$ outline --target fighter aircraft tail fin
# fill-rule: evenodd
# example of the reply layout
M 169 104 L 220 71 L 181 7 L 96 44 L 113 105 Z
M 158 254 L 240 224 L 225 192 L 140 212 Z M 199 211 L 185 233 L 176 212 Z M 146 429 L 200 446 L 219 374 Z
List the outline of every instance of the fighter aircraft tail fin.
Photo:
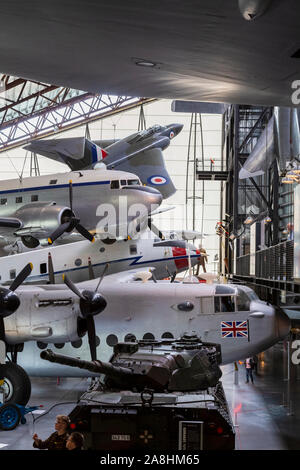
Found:
M 176 192 L 176 189 L 165 166 L 162 150 L 159 148 L 154 148 L 137 154 L 127 159 L 123 159 L 118 162 L 118 158 L 116 156 L 116 164 L 109 155 L 107 161 L 108 168 L 113 168 L 122 171 L 127 171 L 136 174 L 141 180 L 143 184 L 156 188 L 161 192 L 164 199 L 168 198 Z
M 72 171 L 77 171 L 91 168 L 98 162 L 102 161 L 107 155 L 106 151 L 93 142 L 83 137 L 76 137 L 74 138 L 50 139 L 49 140 L 43 139 L 34 141 L 24 147 L 25 149 L 47 157 L 51 159 L 68 165 Z

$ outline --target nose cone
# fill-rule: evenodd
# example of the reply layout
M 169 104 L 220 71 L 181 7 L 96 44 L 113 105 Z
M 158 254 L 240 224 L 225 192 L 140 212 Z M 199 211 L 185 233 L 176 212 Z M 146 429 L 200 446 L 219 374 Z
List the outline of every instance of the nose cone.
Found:
M 191 256 L 191 262 L 192 266 L 195 266 L 199 264 L 201 260 L 201 254 L 199 249 L 195 249 L 197 248 L 191 244 L 189 244 L 189 248 Z M 197 255 L 199 256 L 196 256 Z
M 0 293 L 0 316 L 3 318 L 7 317 L 14 313 L 18 308 L 20 305 L 20 300 L 17 294 L 8 290 L 8 289 L 1 288 Z
M 145 199 L 146 197 L 146 202 L 151 205 L 159 206 L 161 203 L 163 199 L 163 197 L 160 191 L 155 188 L 148 186 L 137 187 L 138 191 L 145 193 L 144 194 Z
M 289 334 L 291 326 L 291 323 L 289 318 L 281 308 L 277 307 L 276 308 L 276 318 L 278 333 L 280 339 L 284 338 Z
M 183 124 L 180 124 L 176 123 L 168 126 L 168 128 L 170 132 L 170 139 L 171 139 L 176 136 L 180 133 L 183 127 Z

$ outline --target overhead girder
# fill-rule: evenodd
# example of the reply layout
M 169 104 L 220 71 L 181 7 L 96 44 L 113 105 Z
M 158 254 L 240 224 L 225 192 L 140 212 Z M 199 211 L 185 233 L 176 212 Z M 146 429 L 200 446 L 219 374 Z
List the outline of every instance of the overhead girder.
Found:
M 116 113 L 136 107 L 155 100 L 151 98 L 146 98 L 123 96 L 114 96 L 102 94 L 95 94 L 69 88 L 13 77 L 3 74 L 0 78 L 0 100 L 5 102 L 0 108 L 0 152 L 8 150 L 25 144 L 34 139 L 46 137 Z

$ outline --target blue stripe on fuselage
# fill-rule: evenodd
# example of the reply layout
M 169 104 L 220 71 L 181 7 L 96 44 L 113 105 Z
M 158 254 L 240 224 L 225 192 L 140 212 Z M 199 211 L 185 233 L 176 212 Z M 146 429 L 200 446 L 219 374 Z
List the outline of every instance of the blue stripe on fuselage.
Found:
M 148 260 L 140 262 L 138 261 L 144 256 L 138 256 L 131 258 L 126 258 L 109 261 L 109 264 L 123 262 L 128 261 L 132 261 L 129 266 L 139 266 L 145 264 L 149 265 L 149 266 L 153 263 L 164 261 L 176 260 L 183 259 L 188 259 L 188 256 L 182 256 L 165 258 L 161 258 L 152 260 Z M 57 275 L 84 269 L 88 269 L 88 265 L 84 266 L 74 268 L 67 269 L 60 271 L 55 271 L 54 274 Z M 39 278 L 48 277 L 49 273 L 45 273 L 47 274 L 43 274 L 31 276 L 28 277 L 27 280 Z M 103 266 L 107 264 L 107 261 L 102 263 L 92 264 L 93 267 Z M 190 258 L 199 257 L 199 253 L 195 255 L 191 255 Z
M 53 185 L 24 188 L 10 190 L 0 191 L 0 194 L 5 194 L 22 192 L 26 192 L 51 189 L 65 188 L 69 188 L 69 184 L 53 184 Z M 72 183 L 72 187 L 84 186 L 103 185 L 110 184 L 110 181 L 100 181 L 96 182 L 75 183 Z

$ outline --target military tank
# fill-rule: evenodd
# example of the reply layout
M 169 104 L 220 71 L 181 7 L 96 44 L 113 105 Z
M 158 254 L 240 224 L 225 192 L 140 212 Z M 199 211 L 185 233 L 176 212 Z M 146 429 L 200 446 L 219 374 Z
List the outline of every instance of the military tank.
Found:
M 84 369 L 100 375 L 97 386 L 83 394 L 78 405 L 70 412 L 71 429 L 83 432 L 85 436 L 86 448 L 94 450 L 139 450 L 143 449 L 167 451 L 172 450 L 234 449 L 234 430 L 220 378 L 222 374 L 219 364 L 221 363 L 220 345 L 202 342 L 196 335 L 186 335 L 178 339 L 146 340 L 134 342 L 119 343 L 114 346 L 113 354 L 109 362 L 95 361 L 86 361 L 54 353 L 50 350 L 42 351 L 41 358 L 52 362 Z

